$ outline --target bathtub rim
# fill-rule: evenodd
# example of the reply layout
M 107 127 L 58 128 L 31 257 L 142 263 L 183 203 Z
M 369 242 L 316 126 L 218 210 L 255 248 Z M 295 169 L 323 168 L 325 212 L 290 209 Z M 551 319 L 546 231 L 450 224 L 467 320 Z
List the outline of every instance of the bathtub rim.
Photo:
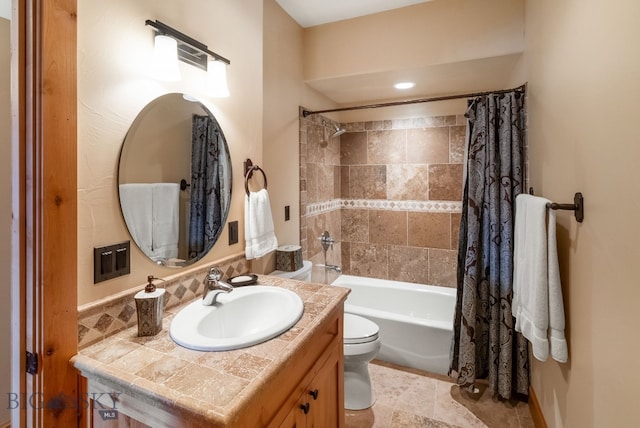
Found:
M 342 274 L 331 283 L 332 286 L 339 286 L 350 289 L 348 281 L 352 281 L 352 285 L 379 288 L 395 288 L 423 294 L 438 294 L 443 296 L 456 298 L 457 293 L 457 289 L 449 287 L 425 284 L 420 284 L 350 275 Z M 344 312 L 359 315 L 386 319 L 447 331 L 453 331 L 453 317 L 449 320 L 436 320 L 430 319 L 388 311 L 381 310 L 358 305 L 350 304 L 348 298 L 344 306 Z
M 413 291 L 435 293 L 450 296 L 456 296 L 457 292 L 457 288 L 426 284 L 419 284 L 400 281 L 374 278 L 343 274 L 341 274 L 329 285 L 346 286 L 346 283 L 340 281 L 352 280 L 355 285 L 364 285 L 378 288 L 389 287 Z

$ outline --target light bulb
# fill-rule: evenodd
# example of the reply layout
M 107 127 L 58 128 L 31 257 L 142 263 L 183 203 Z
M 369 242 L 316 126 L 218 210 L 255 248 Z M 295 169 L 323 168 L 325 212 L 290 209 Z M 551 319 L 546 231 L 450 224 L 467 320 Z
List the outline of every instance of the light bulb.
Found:
M 230 93 L 227 84 L 226 69 L 226 65 L 224 62 L 213 59 L 208 61 L 207 74 L 207 92 L 214 97 L 229 97 Z
M 413 88 L 415 85 L 415 83 L 413 82 L 400 82 L 395 84 L 394 83 L 394 87 L 399 90 L 404 90 Z
M 155 41 L 153 59 L 153 72 L 155 77 L 160 80 L 167 81 L 179 81 L 181 78 L 178 62 L 177 42 L 174 38 L 164 35 L 155 35 Z

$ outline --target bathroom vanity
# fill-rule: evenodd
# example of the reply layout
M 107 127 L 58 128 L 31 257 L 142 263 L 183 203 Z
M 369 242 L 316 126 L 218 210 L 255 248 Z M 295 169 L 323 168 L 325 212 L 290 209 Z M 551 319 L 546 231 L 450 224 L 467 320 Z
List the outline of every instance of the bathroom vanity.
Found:
M 90 411 L 85 412 L 84 426 L 113 426 L 115 418 L 128 426 L 179 427 L 209 427 L 282 426 L 288 427 L 321 426 L 344 426 L 343 353 L 343 309 L 348 289 L 260 275 L 259 284 L 288 288 L 297 293 L 304 302 L 304 315 L 290 330 L 266 342 L 246 348 L 222 352 L 204 352 L 191 350 L 175 344 L 168 334 L 171 319 L 182 307 L 167 310 L 161 333 L 152 337 L 137 337 L 137 327 L 130 328 L 82 350 L 71 361 L 81 374 L 81 402 L 85 402 Z

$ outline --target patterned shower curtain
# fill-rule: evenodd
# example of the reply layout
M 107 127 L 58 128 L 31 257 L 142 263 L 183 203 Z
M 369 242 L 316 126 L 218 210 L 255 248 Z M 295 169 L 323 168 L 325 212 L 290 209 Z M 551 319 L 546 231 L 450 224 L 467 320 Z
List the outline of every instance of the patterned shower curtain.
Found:
M 528 344 L 522 335 L 514 330 L 515 322 L 511 312 L 512 294 L 514 213 L 515 197 L 524 190 L 524 157 L 525 119 L 524 92 L 517 91 L 483 96 L 470 100 L 467 112 L 468 122 L 468 153 L 460 230 L 457 275 L 457 302 L 455 314 L 450 373 L 457 372 L 457 383 L 470 391 L 474 391 L 476 379 L 487 379 L 491 390 L 503 398 L 510 399 L 513 393 L 528 394 Z
M 215 242 L 217 232 L 221 229 L 221 175 L 219 157 L 222 137 L 218 123 L 210 116 L 193 115 L 192 128 L 192 155 L 191 166 L 192 170 L 190 192 L 191 190 L 190 209 L 189 238 L 189 259 L 197 258 Z

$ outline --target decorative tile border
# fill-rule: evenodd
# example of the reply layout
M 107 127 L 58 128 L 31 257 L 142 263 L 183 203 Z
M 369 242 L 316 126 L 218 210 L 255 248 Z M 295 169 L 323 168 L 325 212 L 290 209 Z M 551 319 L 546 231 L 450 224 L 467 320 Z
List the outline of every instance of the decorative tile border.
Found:
M 395 211 L 429 212 L 442 213 L 458 213 L 462 211 L 462 202 L 456 201 L 435 201 L 397 200 L 360 200 L 342 200 L 342 208 L 351 209 L 369 209 Z
M 462 210 L 462 202 L 456 201 L 421 201 L 409 200 L 405 201 L 385 200 L 370 200 L 358 199 L 354 200 L 348 199 L 336 199 L 334 200 L 306 205 L 305 215 L 316 215 L 337 210 L 342 208 L 347 209 L 365 209 L 395 211 L 428 212 L 441 213 L 460 213 Z
M 338 210 L 342 207 L 342 199 L 332 199 L 334 200 L 325 201 L 317 203 L 311 203 L 306 205 L 306 210 L 305 215 L 316 215 L 333 211 Z
M 80 350 L 86 347 L 127 328 L 134 326 L 137 322 L 136 306 L 133 296 L 144 287 L 144 283 L 140 286 L 78 308 L 78 346 Z M 223 278 L 249 273 L 249 263 L 242 254 L 181 271 L 175 275 L 165 277 L 165 282 L 160 282 L 155 284 L 165 288 L 164 304 L 165 310 L 192 300 L 205 290 L 202 281 L 211 266 L 219 266 L 224 274 Z

